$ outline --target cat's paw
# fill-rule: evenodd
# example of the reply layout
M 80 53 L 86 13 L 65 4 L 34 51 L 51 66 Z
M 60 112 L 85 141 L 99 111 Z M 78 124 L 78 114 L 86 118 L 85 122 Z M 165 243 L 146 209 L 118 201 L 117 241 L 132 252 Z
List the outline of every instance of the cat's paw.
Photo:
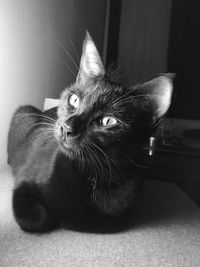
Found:
M 56 227 L 56 222 L 55 217 L 54 219 L 52 215 L 50 215 L 46 208 L 37 197 L 38 191 L 36 195 L 32 194 L 33 192 L 34 194 L 35 189 L 31 188 L 31 185 L 25 183 L 21 185 L 16 189 L 15 190 L 13 196 L 13 209 L 15 218 L 21 229 L 28 232 L 46 232 Z

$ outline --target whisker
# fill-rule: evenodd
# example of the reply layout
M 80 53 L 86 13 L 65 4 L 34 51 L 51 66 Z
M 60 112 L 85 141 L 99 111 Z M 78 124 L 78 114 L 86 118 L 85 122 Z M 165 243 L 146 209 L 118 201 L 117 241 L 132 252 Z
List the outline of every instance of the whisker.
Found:
M 104 156 L 107 162 L 108 167 L 109 171 L 109 176 L 110 180 L 109 178 L 109 184 L 111 182 L 112 176 L 111 166 L 107 156 L 102 149 L 98 148 L 100 147 L 93 143 L 90 143 L 99 150 Z
M 15 114 L 14 117 L 27 116 L 35 116 L 41 118 L 43 118 L 53 122 L 56 122 L 56 120 L 50 117 L 47 117 L 47 116 L 35 113 L 24 113 L 20 114 Z
M 42 126 L 40 125 L 44 126 L 51 126 L 52 131 L 54 128 L 53 127 L 54 125 L 50 123 L 40 122 L 38 122 L 30 126 L 27 130 L 28 133 L 33 127 Z M 45 129 L 49 129 L 46 127 L 45 127 Z M 41 128 L 37 128 L 35 129 L 39 129 Z
M 133 97 L 127 97 L 126 99 L 122 99 L 114 103 L 113 106 L 119 105 L 118 106 L 122 104 L 128 103 L 133 100 Z
M 78 149 L 78 155 L 79 161 L 78 159 L 79 165 L 78 172 L 84 173 L 85 164 L 84 160 L 83 151 L 83 147 L 81 144 L 80 149 Z
M 79 69 L 75 61 L 67 50 L 68 49 L 64 48 L 58 40 L 55 40 L 59 47 L 66 53 L 73 63 L 77 70 L 78 72 L 79 70 Z
M 32 135 L 36 133 L 46 134 L 47 133 L 54 133 L 53 129 L 49 128 L 45 128 L 41 127 L 39 128 L 37 128 L 32 131 Z
M 123 101 L 127 100 L 131 99 L 129 100 L 134 99 L 140 97 L 144 97 L 142 96 L 147 97 L 155 97 L 153 96 L 157 97 L 155 96 L 160 96 L 160 94 L 155 94 L 147 93 L 145 94 L 141 94 L 137 95 L 129 96 L 126 98 L 121 98 L 124 96 L 122 96 L 116 100 L 112 103 L 113 105 L 117 103 L 124 103 Z M 123 95 L 125 96 L 128 94 Z M 122 99 L 121 100 L 121 101 L 118 100 Z
M 135 162 L 129 158 L 127 159 L 135 166 L 141 168 L 148 168 L 148 166 L 141 165 Z
M 131 94 L 132 92 L 133 91 L 128 91 L 128 92 L 124 94 L 119 97 L 114 101 L 113 102 L 112 104 L 114 104 L 119 101 L 119 100 L 127 95 Z
M 70 71 L 74 78 L 76 78 L 76 76 L 74 72 L 70 66 L 57 57 L 54 57 L 59 61 Z
M 33 131 L 30 137 L 29 136 L 30 141 L 34 141 L 33 140 L 38 138 L 40 135 L 40 139 L 42 136 L 46 137 L 50 137 L 55 140 L 55 137 L 53 133 L 52 135 L 52 132 L 43 131 L 45 130 L 43 129 L 39 128 L 41 129 L 37 129 Z
M 96 162 L 94 158 L 93 157 L 89 156 L 91 162 L 95 172 L 95 179 L 97 182 L 98 175 L 99 177 L 98 172 L 98 165 L 97 167 Z M 88 146 L 86 146 L 86 150 L 88 151 L 89 155 L 91 154 L 91 151 L 90 151 Z
M 97 182 L 97 178 L 99 183 L 100 182 L 101 182 L 101 186 L 102 186 L 102 182 L 103 182 L 100 170 L 104 169 L 103 168 L 103 167 L 98 159 L 98 158 L 95 152 L 91 150 L 91 146 L 90 149 L 88 145 L 88 148 L 90 151 L 95 157 L 91 157 L 91 159 L 95 167 L 97 174 L 95 181 L 95 185 Z
M 48 142 L 51 140 L 51 141 L 55 141 L 56 142 L 56 140 L 55 140 L 53 135 L 51 136 L 49 136 L 43 141 Z
M 73 42 L 70 36 L 68 36 L 68 38 L 71 44 L 76 55 L 77 60 L 79 63 L 80 59 L 78 55 L 77 51 Z
M 99 172 L 99 176 L 101 180 L 101 174 L 104 178 L 105 177 L 105 173 L 103 172 L 103 168 L 104 169 L 102 164 L 100 160 L 95 152 L 92 148 L 92 146 L 88 145 L 88 150 L 89 148 L 92 154 L 93 154 L 95 158 L 94 157 L 94 161 L 96 157 L 96 161 L 99 166 L 98 170 Z
M 85 166 L 85 162 L 83 160 L 83 152 L 81 148 L 80 152 L 80 156 L 81 162 L 80 160 L 79 171 L 80 169 L 82 174 L 84 171 Z
M 86 157 L 88 160 L 88 162 L 92 171 L 94 171 L 94 175 L 95 183 L 97 180 L 97 173 L 96 168 L 94 162 L 93 162 L 91 157 L 90 156 L 90 152 L 89 154 L 88 148 L 89 147 L 85 146 L 85 150 L 84 151 L 86 155 Z
M 107 157 L 112 163 L 119 172 L 120 173 L 120 177 L 124 179 L 125 181 L 125 177 L 122 171 L 118 165 L 107 153 L 103 152 L 103 150 L 101 150 Z M 100 149 L 98 145 L 97 147 Z
M 116 169 L 118 169 L 118 170 L 120 173 L 121 177 L 125 180 L 125 177 L 117 163 L 111 158 L 107 155 L 109 158 L 113 163 Z
M 92 169 L 89 157 L 87 154 L 86 150 L 84 150 L 85 148 L 85 144 L 84 146 L 82 145 L 81 144 L 80 155 L 80 169 L 81 173 L 83 173 L 85 168 L 86 162 L 85 164 L 85 160 L 84 156 L 85 157 L 89 160 L 87 162 L 89 165 L 90 169 Z M 87 187 L 90 182 L 89 176 L 87 180 L 86 178 L 85 188 Z

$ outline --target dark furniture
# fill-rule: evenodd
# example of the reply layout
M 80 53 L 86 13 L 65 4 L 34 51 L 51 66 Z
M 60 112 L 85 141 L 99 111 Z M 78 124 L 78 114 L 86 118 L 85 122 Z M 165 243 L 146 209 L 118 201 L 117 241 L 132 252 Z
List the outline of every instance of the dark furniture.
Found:
M 159 73 L 166 72 L 171 72 L 176 73 L 176 78 L 174 81 L 174 90 L 172 104 L 168 114 L 169 118 L 178 118 L 192 120 L 200 120 L 200 106 L 199 102 L 200 96 L 199 68 L 200 64 L 200 0 L 167 0 L 163 1 L 157 0 L 152 1 L 130 0 L 123 1 L 119 0 L 110 0 L 110 18 L 108 30 L 107 61 L 107 66 L 111 62 L 118 62 L 121 69 L 121 81 L 124 86 L 129 86 L 141 81 L 146 80 Z M 146 149 L 145 164 L 149 167 L 142 169 L 144 177 L 159 180 L 176 183 L 185 192 L 200 206 L 200 148 L 189 148 L 184 146 L 156 145 L 152 156 L 148 155 L 148 146 Z M 188 120 L 185 124 L 192 125 Z M 194 123 L 194 128 L 198 127 Z
M 144 147 L 145 153 L 145 158 L 144 163 L 147 167 L 142 170 L 144 177 L 150 179 L 159 180 L 176 183 L 200 208 L 200 149 L 182 147 L 178 147 L 167 145 L 156 145 L 153 148 L 148 146 Z M 151 151 L 152 155 L 150 155 L 149 151 Z

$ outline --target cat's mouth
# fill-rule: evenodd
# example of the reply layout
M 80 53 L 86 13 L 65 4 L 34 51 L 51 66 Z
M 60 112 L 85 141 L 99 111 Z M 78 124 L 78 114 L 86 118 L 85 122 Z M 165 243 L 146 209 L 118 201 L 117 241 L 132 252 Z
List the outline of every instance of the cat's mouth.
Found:
M 63 142 L 61 142 L 61 146 L 66 150 L 69 151 L 73 151 L 74 150 L 74 146 L 70 144 Z
M 68 151 L 74 151 L 76 148 L 75 144 L 72 142 L 68 142 L 61 140 L 59 140 L 59 142 L 62 148 Z
M 68 146 L 65 144 L 61 144 L 61 151 L 67 156 L 71 158 L 74 158 L 75 156 L 75 151 L 72 147 Z
M 62 149 L 63 153 L 72 158 L 76 157 L 77 154 L 79 150 L 78 146 L 73 143 L 68 142 L 64 142 L 60 141 L 59 144 L 60 142 L 61 151 Z

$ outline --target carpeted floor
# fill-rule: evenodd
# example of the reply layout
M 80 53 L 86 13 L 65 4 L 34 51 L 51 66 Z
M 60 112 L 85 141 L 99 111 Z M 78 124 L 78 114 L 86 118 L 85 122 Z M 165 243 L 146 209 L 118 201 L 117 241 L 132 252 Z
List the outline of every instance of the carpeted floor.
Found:
M 21 267 L 54 266 L 58 267 L 67 266 L 73 266 L 110 267 L 114 266 L 135 267 L 146 266 L 151 267 L 158 266 L 189 267 L 200 266 L 200 211 L 191 201 L 191 200 L 174 185 L 159 182 L 147 181 L 142 195 L 136 208 L 135 219 L 132 229 L 118 234 L 110 234 L 103 235 L 78 233 L 70 231 L 62 230 L 43 235 L 29 234 L 22 232 L 18 227 L 13 218 L 11 206 L 11 193 L 13 182 L 9 169 L 1 170 L 0 177 L 0 267 Z

